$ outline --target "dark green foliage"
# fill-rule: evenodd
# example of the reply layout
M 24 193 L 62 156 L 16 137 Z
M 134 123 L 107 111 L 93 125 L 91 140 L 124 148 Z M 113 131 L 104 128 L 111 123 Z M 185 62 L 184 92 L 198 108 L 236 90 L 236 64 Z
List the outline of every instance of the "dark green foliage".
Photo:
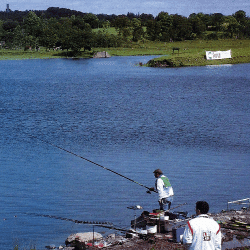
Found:
M 218 40 L 218 36 L 216 32 L 214 32 L 209 34 L 206 36 L 207 41 L 208 40 Z
M 123 41 L 123 39 L 121 37 L 113 35 L 114 34 L 109 34 L 108 32 L 102 31 L 99 30 L 94 36 L 93 39 L 93 47 L 101 47 L 105 48 L 112 47 L 120 47 L 122 45 Z
M 82 49 L 97 47 L 107 47 L 130 46 L 131 41 L 139 43 L 146 40 L 168 42 L 198 39 L 216 40 L 220 38 L 250 38 L 250 20 L 242 9 L 229 16 L 225 16 L 221 13 L 207 14 L 200 13 L 196 14 L 194 13 L 187 17 L 176 14 L 173 15 L 166 12 L 160 12 L 155 18 L 150 14 L 141 14 L 127 13 L 127 15 L 104 15 L 106 14 L 95 15 L 91 13 L 84 13 L 63 8 L 51 7 L 44 11 L 20 11 L 0 12 L 0 34 L 1 48 L 19 49 L 30 48 L 34 49 L 43 46 L 49 50 L 59 48 L 63 50 L 70 50 L 77 54 Z M 114 27 L 118 34 L 112 34 L 107 31 L 109 27 Z M 96 28 L 102 28 L 102 31 L 92 32 Z

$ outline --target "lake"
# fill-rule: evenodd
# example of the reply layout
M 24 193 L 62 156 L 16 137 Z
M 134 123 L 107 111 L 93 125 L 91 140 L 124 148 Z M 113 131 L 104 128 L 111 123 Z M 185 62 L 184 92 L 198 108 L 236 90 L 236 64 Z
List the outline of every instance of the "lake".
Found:
M 148 211 L 158 208 L 157 194 L 146 194 L 147 189 L 134 182 L 150 187 L 154 186 L 155 179 L 152 172 L 158 167 L 168 176 L 175 192 L 173 207 L 186 202 L 187 205 L 180 207 L 178 211 L 188 211 L 190 215 L 195 213 L 194 209 L 196 200 L 206 200 L 210 205 L 210 212 L 217 212 L 227 208 L 227 201 L 249 198 L 250 182 L 250 125 L 250 64 L 178 68 L 150 68 L 137 66 L 139 62 L 146 63 L 152 56 L 143 57 L 114 57 L 106 59 L 91 59 L 15 60 L 0 61 L 0 143 L 0 212 L 1 249 L 13 249 L 16 244 L 21 250 L 34 246 L 39 250 L 50 244 L 60 246 L 71 233 L 92 231 L 94 227 L 53 218 L 60 217 L 84 221 L 109 222 L 120 228 L 130 228 L 130 222 L 134 217 L 134 211 L 126 208 L 130 206 L 139 205 Z M 84 160 L 78 155 L 125 176 L 135 181 L 131 181 Z M 107 236 L 112 231 L 96 226 L 95 230 Z M 51 218 L 37 215 L 49 215 Z M 66 152 L 58 147 L 73 153 Z

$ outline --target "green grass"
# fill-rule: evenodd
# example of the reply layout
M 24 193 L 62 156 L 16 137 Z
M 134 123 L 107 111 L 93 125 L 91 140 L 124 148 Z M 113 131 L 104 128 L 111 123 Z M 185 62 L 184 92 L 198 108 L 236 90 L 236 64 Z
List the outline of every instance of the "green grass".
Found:
M 43 48 L 39 51 L 34 51 L 36 50 L 29 51 L 31 50 L 26 51 L 22 50 L 14 50 L 0 49 L 0 60 L 16 60 L 35 59 L 48 59 L 74 57 L 74 56 L 71 51 L 68 52 L 64 51 L 53 51 L 55 50 L 45 51 L 47 50 Z M 83 58 L 87 58 L 92 57 L 92 53 L 88 52 L 83 52 L 82 50 L 80 57 Z
M 115 35 L 119 34 L 118 33 L 115 27 L 110 27 L 106 29 L 102 28 L 98 28 L 92 30 L 95 32 L 102 31 L 106 30 L 104 31 L 107 31 L 107 33 Z M 146 32 L 146 27 L 143 27 L 143 31 Z M 132 39 L 132 36 L 131 37 Z
M 122 47 L 114 48 L 96 48 L 97 51 L 106 51 L 112 56 L 127 56 L 146 55 L 165 55 L 169 54 L 167 47 L 167 43 L 161 42 L 154 42 L 146 40 L 142 40 L 144 41 L 134 42 L 129 42 Z
M 182 42 L 168 43 L 167 48 L 167 56 L 160 57 L 153 60 L 149 63 L 149 66 L 159 65 L 166 66 L 166 64 L 177 67 L 182 66 L 195 66 L 214 65 L 225 64 L 250 63 L 250 40 L 220 40 L 212 41 L 196 40 L 194 41 L 186 41 Z M 232 59 L 214 60 L 205 60 L 205 54 L 207 50 L 216 51 L 220 50 L 223 51 L 232 49 Z M 173 53 L 172 48 L 175 47 L 180 47 L 180 52 Z
M 107 32 L 110 34 L 117 35 L 118 34 L 117 30 L 113 27 L 109 27 L 111 28 L 107 28 Z M 95 32 L 101 31 L 101 32 L 105 30 L 106 29 L 101 28 L 97 28 L 92 30 Z
M 0 52 L 0 60 L 14 60 L 33 59 L 46 59 L 55 58 L 56 54 L 54 51 L 47 52 L 47 51 L 43 49 L 40 51 L 31 51 L 17 50 L 13 50 L 1 49 Z
M 93 56 L 93 53 L 100 51 L 107 51 L 112 56 L 125 56 L 148 55 L 162 56 L 149 61 L 151 62 L 146 66 L 166 66 L 166 64 L 177 67 L 182 66 L 197 66 L 212 65 L 225 64 L 250 63 L 250 40 L 236 40 L 228 39 L 226 40 L 217 40 L 213 41 L 199 40 L 176 42 L 154 42 L 146 40 L 135 42 L 127 42 L 123 47 L 115 48 L 93 48 L 93 51 L 82 52 L 76 57 L 81 58 L 89 58 Z M 43 48 L 39 51 L 8 50 L 0 49 L 0 60 L 11 60 L 34 59 L 45 59 L 75 57 L 71 52 L 53 51 L 47 51 Z M 232 59 L 214 60 L 205 60 L 205 54 L 206 50 L 216 51 L 219 50 L 232 50 Z M 176 47 L 180 48 L 179 53 L 177 52 L 173 53 L 172 48 Z

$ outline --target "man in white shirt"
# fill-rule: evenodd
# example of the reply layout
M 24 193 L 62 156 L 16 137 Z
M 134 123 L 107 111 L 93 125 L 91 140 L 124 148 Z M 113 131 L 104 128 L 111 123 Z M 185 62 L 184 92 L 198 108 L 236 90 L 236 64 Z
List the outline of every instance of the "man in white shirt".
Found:
M 166 177 L 160 169 L 156 169 L 153 173 L 154 173 L 156 180 L 155 185 L 155 189 L 154 187 L 150 188 L 150 191 L 155 191 L 157 192 L 159 196 L 159 200 L 160 210 L 169 210 L 172 202 L 173 202 L 173 196 L 174 194 L 173 189 L 168 178 Z
M 202 250 L 200 249 L 209 250 L 221 250 L 221 235 L 220 226 L 214 219 L 209 217 L 207 214 L 209 210 L 209 204 L 205 201 L 198 201 L 196 204 L 196 213 L 197 217 L 187 222 L 183 236 L 183 243 L 187 249 L 192 250 Z

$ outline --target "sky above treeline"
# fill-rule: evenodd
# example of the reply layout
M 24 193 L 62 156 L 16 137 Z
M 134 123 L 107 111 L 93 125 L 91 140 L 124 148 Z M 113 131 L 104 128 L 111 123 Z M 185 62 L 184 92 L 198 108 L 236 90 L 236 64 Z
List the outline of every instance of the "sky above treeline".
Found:
M 115 14 L 117 15 L 130 13 L 139 14 L 145 13 L 146 14 L 150 14 L 157 16 L 162 11 L 167 12 L 170 14 L 179 14 L 187 17 L 193 13 L 199 13 L 201 12 L 205 14 L 221 13 L 224 15 L 233 15 L 236 11 L 241 10 L 245 11 L 247 16 L 250 16 L 250 0 L 52 0 L 54 1 L 48 0 L 7 0 L 7 2 L 1 0 L 0 11 L 5 11 L 8 3 L 9 7 L 12 11 L 18 10 L 22 11 L 29 10 L 45 10 L 50 7 L 54 7 L 65 8 L 86 13 L 101 14 Z

